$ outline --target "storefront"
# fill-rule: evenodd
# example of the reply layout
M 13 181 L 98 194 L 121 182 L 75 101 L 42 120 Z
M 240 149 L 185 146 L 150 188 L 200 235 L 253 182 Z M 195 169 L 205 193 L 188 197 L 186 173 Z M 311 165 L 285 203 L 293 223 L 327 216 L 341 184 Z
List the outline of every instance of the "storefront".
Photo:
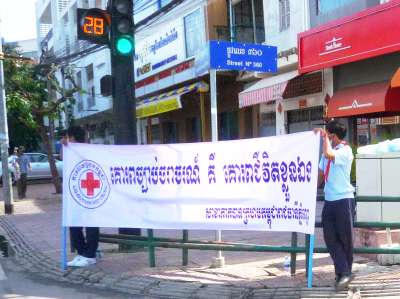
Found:
M 138 134 L 139 142 L 143 144 L 152 143 L 170 143 L 211 141 L 211 116 L 209 85 L 209 49 L 207 39 L 215 39 L 216 32 L 215 28 L 222 25 L 226 26 L 228 22 L 226 1 L 217 1 L 185 1 L 170 12 L 163 15 L 154 23 L 136 32 L 135 79 L 135 88 L 137 104 Z M 236 81 L 234 72 L 218 72 L 217 81 L 218 140 L 224 140 L 251 137 L 251 110 L 247 109 L 240 112 L 237 106 L 238 94 L 243 88 L 243 83 Z
M 322 125 L 324 117 L 325 98 L 328 91 L 324 90 L 324 86 L 331 87 L 329 83 L 324 84 L 325 81 L 331 82 L 329 73 L 325 72 L 319 71 L 304 75 L 299 75 L 297 71 L 291 71 L 266 78 L 259 81 L 246 89 L 239 94 L 239 107 L 242 108 L 258 104 L 259 108 L 258 136 L 272 136 L 311 130 L 316 127 Z
M 136 115 L 141 128 L 141 142 L 155 144 L 164 143 L 197 142 L 202 140 L 202 131 L 205 135 L 206 111 L 205 101 L 208 96 L 209 88 L 208 84 L 202 81 L 197 82 L 185 85 L 179 88 L 137 101 Z
M 361 11 L 354 15 L 336 20 L 314 29 L 299 34 L 299 73 L 303 74 L 322 69 L 332 69 L 333 75 L 333 91 L 327 99 L 327 118 L 335 118 L 344 119 L 348 126 L 352 144 L 363 144 L 372 142 L 376 139 L 393 138 L 397 136 L 383 136 L 382 131 L 391 131 L 396 132 L 395 128 L 399 119 L 395 118 L 390 121 L 380 118 L 396 116 L 400 113 L 400 103 L 399 72 L 396 73 L 400 65 L 400 29 L 398 20 L 400 16 L 400 1 L 393 1 Z M 394 126 L 392 130 L 388 130 L 390 126 Z M 380 128 L 386 125 L 385 129 Z

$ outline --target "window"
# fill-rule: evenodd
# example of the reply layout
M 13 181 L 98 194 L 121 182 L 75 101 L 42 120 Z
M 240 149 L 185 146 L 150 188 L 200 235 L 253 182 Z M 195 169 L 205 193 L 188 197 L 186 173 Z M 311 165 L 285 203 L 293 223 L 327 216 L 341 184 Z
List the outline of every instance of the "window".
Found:
M 159 0 L 161 3 L 161 7 L 163 7 L 171 2 L 171 0 Z
M 82 8 L 89 8 L 89 0 L 82 0 Z
M 313 128 L 320 127 L 323 123 L 323 109 L 322 105 L 317 107 L 314 107 L 306 109 L 292 110 L 287 112 L 288 126 L 288 133 L 293 133 L 305 131 L 315 129 Z
M 78 93 L 77 108 L 78 112 L 82 112 L 83 110 L 83 106 L 82 95 L 79 91 Z M 76 83 L 79 89 L 83 88 L 82 87 L 82 74 L 81 72 L 77 72 L 76 77 Z
M 186 119 L 186 131 L 187 129 L 186 136 L 186 142 L 200 142 L 201 140 L 201 122 L 200 117 L 194 117 Z
M 94 79 L 93 64 L 91 64 L 86 67 L 87 79 L 87 88 L 88 92 L 87 103 L 88 108 L 95 106 L 95 89 L 93 79 Z
M 260 137 L 275 136 L 276 134 L 276 117 L 275 112 L 269 112 L 265 113 L 261 113 L 260 116 L 260 126 L 259 135 Z
M 178 127 L 177 123 L 173 122 L 164 122 L 162 126 L 163 128 L 163 132 L 164 142 L 162 142 L 166 144 L 173 143 L 178 143 L 179 141 L 179 136 Z
M 356 1 L 357 0 L 334 0 L 336 1 L 328 0 L 316 0 L 317 2 L 317 14 L 327 14 L 337 9 L 348 5 Z
M 238 124 L 238 120 L 237 113 L 235 112 L 223 112 L 218 115 L 218 121 L 220 130 L 218 130 L 219 132 L 219 140 L 231 140 L 238 139 L 239 135 Z
M 31 163 L 39 163 L 48 162 L 48 158 L 47 155 L 41 154 L 32 154 L 28 156 L 30 160 Z
M 279 5 L 280 27 L 279 25 L 280 31 L 283 31 L 289 28 L 290 24 L 290 13 L 289 0 L 279 0 Z
M 37 158 L 37 162 L 42 163 L 48 162 L 48 157 L 45 155 L 39 155 Z
M 197 10 L 184 17 L 185 40 L 186 46 L 186 56 L 189 57 L 195 56 L 204 46 L 205 42 L 204 33 L 205 31 L 203 19 L 204 20 L 201 9 L 197 9 Z
M 93 86 L 92 85 L 89 91 L 88 98 L 88 108 L 90 108 L 94 106 L 95 106 L 96 103 L 95 98 L 95 87 Z

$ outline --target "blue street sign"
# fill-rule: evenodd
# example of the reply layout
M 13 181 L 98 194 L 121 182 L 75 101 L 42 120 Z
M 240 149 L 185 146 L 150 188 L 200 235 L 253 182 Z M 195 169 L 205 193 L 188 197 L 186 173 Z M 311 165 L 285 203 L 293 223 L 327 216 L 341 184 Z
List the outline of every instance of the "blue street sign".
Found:
M 273 46 L 243 43 L 220 41 L 210 41 L 210 67 L 213 69 L 239 70 L 244 71 L 267 72 L 277 72 L 277 47 Z

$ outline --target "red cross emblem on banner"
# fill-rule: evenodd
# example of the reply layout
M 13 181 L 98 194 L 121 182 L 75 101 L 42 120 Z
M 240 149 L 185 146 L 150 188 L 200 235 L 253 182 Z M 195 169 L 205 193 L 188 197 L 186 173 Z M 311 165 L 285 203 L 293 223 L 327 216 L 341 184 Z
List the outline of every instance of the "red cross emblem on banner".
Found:
M 85 188 L 86 190 L 87 196 L 93 196 L 94 194 L 94 190 L 100 188 L 100 180 L 95 179 L 94 176 L 93 172 L 87 172 L 86 175 L 86 181 L 85 179 L 81 180 L 81 188 Z

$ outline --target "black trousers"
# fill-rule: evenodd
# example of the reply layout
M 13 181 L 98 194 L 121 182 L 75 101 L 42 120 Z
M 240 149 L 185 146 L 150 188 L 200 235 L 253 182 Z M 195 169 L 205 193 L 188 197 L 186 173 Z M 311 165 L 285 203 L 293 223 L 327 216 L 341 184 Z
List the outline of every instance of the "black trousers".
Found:
M 26 197 L 27 183 L 27 174 L 25 173 L 21 173 L 20 176 L 19 181 L 18 179 L 17 184 L 18 198 L 21 199 L 22 199 Z
M 352 197 L 335 201 L 325 201 L 322 213 L 322 219 L 324 239 L 328 250 L 333 261 L 336 275 L 350 275 L 352 271 L 353 255 L 353 228 L 355 212 L 355 201 Z
M 82 227 L 70 227 L 70 237 L 72 245 L 77 251 L 79 255 L 89 258 L 96 258 L 96 252 L 98 248 L 99 238 L 99 227 L 86 227 L 86 239 L 84 236 Z

